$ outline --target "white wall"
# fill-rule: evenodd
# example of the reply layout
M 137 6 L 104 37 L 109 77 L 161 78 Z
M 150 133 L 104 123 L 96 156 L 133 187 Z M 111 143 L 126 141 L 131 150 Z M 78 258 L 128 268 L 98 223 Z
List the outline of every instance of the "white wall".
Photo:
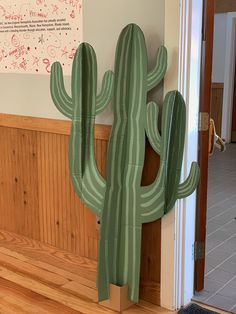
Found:
M 127 23 L 135 22 L 141 26 L 146 36 L 150 58 L 150 65 L 154 60 L 154 55 L 158 46 L 163 43 L 164 33 L 164 13 L 165 1 L 161 0 L 96 0 L 84 0 L 84 40 L 92 44 L 97 52 L 99 71 L 99 84 L 105 70 L 113 67 L 116 41 L 121 30 Z M 49 88 L 49 76 L 23 74 L 0 74 L 0 89 L 1 93 L 0 106 L 0 112 L 5 113 L 43 117 L 65 119 L 55 108 L 51 100 Z M 111 109 L 109 109 L 98 118 L 98 123 L 110 123 L 112 119 Z M 70 79 L 68 76 L 65 81 L 68 91 L 70 91 Z M 162 98 L 162 91 L 159 91 L 159 98 Z
M 215 15 L 214 36 L 213 59 L 212 78 L 213 83 L 220 83 L 224 82 L 225 66 L 226 44 L 227 15 L 228 14 L 225 13 L 221 14 L 217 14 Z
M 129 23 L 136 23 L 141 27 L 145 35 L 149 54 L 149 66 L 153 64 L 157 48 L 164 43 L 164 27 L 165 1 L 161 0 L 119 0 L 121 1 L 113 0 L 85 1 L 84 2 L 84 40 L 92 44 L 96 51 L 98 60 L 99 82 L 102 80 L 103 73 L 109 68 L 113 69 L 116 44 L 121 30 Z M 111 106 L 106 111 L 99 116 L 97 120 L 98 123 L 110 123 L 112 119 Z M 162 99 L 162 88 L 159 93 L 155 93 L 156 99 L 160 102 Z M 104 14 L 105 12 L 109 14 Z
M 60 114 L 54 106 L 51 100 L 49 88 L 50 84 L 50 80 L 49 76 L 44 75 L 18 74 L 0 74 L 0 113 L 5 113 L 38 117 L 54 118 L 65 119 L 65 117 Z M 66 82 L 69 87 L 69 81 L 67 77 Z

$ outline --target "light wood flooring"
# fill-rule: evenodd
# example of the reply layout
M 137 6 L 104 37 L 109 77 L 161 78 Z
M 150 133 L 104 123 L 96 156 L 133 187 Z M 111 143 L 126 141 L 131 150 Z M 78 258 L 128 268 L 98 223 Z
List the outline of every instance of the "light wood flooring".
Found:
M 31 239 L 8 232 L 0 230 L 0 314 L 33 314 L 31 313 L 43 314 L 55 313 L 62 314 L 74 314 L 83 313 L 87 314 L 116 313 L 112 311 L 104 308 L 97 304 L 96 278 L 96 262 L 69 253 L 65 251 L 60 251 L 53 247 Z M 174 313 L 163 309 L 159 307 L 143 301 L 124 312 L 128 314 L 137 313 L 161 313 L 165 314 Z

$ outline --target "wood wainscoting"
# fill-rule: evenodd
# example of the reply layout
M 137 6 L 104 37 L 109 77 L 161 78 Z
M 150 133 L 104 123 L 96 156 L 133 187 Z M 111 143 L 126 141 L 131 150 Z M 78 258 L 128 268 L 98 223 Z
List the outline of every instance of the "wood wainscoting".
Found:
M 223 99 L 224 87 L 224 83 L 212 83 L 211 96 L 211 117 L 215 122 L 216 131 L 217 135 L 221 136 L 222 127 L 222 123 L 223 103 Z
M 93 260 L 97 260 L 99 232 L 96 227 L 96 217 L 82 203 L 74 192 L 70 182 L 68 162 L 68 147 L 70 128 L 70 122 L 59 120 L 0 114 L 0 145 L 1 149 L 0 162 L 0 184 L 1 188 L 0 199 L 0 229 L 51 245 L 59 249 Z M 156 304 L 160 304 L 160 266 L 161 220 L 143 226 L 141 276 L 141 298 Z M 96 125 L 95 136 L 95 151 L 96 159 L 99 170 L 104 177 L 106 176 L 106 156 L 108 140 L 110 132 L 110 126 L 102 125 Z M 159 159 L 147 143 L 146 157 L 143 178 L 143 185 L 150 184 L 154 180 L 158 167 Z
M 234 0 L 215 0 L 215 13 L 222 13 L 235 12 L 236 10 L 236 1 Z

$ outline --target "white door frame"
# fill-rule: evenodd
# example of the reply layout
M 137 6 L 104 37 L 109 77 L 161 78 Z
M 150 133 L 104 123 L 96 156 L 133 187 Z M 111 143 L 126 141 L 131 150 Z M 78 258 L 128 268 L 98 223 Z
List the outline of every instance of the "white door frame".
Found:
M 231 142 L 232 122 L 233 106 L 234 84 L 235 67 L 236 47 L 236 13 L 227 13 L 227 20 L 226 43 L 225 67 L 224 82 L 224 90 L 223 103 L 222 126 L 222 136 L 228 143 Z
M 200 80 L 202 33 L 202 0 L 165 0 L 166 5 L 165 22 L 167 27 L 165 27 L 165 44 L 172 55 L 171 63 L 175 62 L 173 59 L 173 51 L 175 51 L 176 59 L 176 67 L 170 64 L 170 71 L 172 75 L 177 74 L 178 79 L 175 83 L 170 77 L 168 73 L 164 88 L 166 94 L 167 90 L 178 89 L 186 99 L 187 117 L 185 148 L 182 173 L 182 178 L 186 178 L 192 162 L 197 160 L 198 152 L 198 123 L 200 92 Z M 173 211 L 172 211 L 162 218 L 162 231 L 161 235 L 162 239 L 161 270 L 161 306 L 175 310 L 190 302 L 194 292 L 194 262 L 193 247 L 195 240 L 196 192 L 186 199 L 178 201 Z M 173 24 L 174 15 L 179 17 L 179 24 L 171 28 L 168 26 Z M 173 43 L 173 39 L 177 32 L 179 33 L 177 40 L 178 42 L 177 46 Z

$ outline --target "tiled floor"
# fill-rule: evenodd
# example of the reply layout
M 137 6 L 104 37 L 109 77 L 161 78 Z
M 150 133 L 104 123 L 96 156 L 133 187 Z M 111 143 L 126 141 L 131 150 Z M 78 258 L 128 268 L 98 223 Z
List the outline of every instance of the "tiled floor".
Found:
M 207 226 L 206 257 L 205 274 L 205 290 L 195 295 L 195 299 L 207 304 L 236 313 L 236 144 L 227 145 L 226 153 L 220 153 L 216 150 L 214 156 L 210 157 L 209 164 L 208 199 Z

